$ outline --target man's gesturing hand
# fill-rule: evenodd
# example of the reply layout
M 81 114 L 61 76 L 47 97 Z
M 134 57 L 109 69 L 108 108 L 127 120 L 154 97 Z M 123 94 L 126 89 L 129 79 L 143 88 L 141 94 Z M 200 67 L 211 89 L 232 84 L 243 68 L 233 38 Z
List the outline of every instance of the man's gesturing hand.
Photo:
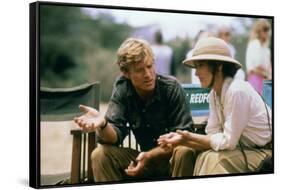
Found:
M 148 161 L 149 161 L 149 157 L 147 152 L 141 152 L 136 159 L 136 161 L 134 164 L 133 160 L 129 165 L 127 169 L 125 169 L 125 171 L 128 176 L 132 176 L 134 177 L 142 175 L 145 169 L 145 167 Z
M 95 131 L 97 128 L 104 124 L 105 121 L 103 116 L 95 109 L 84 105 L 80 105 L 79 107 L 82 112 L 84 113 L 83 115 L 79 117 L 75 117 L 74 119 L 75 123 L 77 123 L 79 127 L 83 129 L 84 131 L 89 132 Z

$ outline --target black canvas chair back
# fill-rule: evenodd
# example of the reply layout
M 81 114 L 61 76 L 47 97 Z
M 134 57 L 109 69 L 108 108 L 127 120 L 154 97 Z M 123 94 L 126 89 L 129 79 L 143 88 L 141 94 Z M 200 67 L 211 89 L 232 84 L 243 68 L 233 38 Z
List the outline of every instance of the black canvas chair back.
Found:
M 81 114 L 78 105 L 82 104 L 99 109 L 99 83 L 93 83 L 89 84 L 85 84 L 71 88 L 48 88 L 40 87 L 40 111 L 41 121 L 63 121 L 72 120 L 76 116 Z
M 99 110 L 100 96 L 100 84 L 96 82 L 97 83 L 85 84 L 71 88 L 48 88 L 40 87 L 40 117 L 41 121 L 71 121 L 74 117 L 82 114 L 79 109 L 79 105 L 81 104 L 89 106 Z M 93 176 L 91 166 L 90 155 L 93 150 L 96 146 L 96 142 L 95 133 L 86 133 L 77 127 L 77 129 L 70 130 L 70 134 L 73 136 L 72 151 L 71 170 L 70 179 L 70 183 L 75 184 L 93 180 Z

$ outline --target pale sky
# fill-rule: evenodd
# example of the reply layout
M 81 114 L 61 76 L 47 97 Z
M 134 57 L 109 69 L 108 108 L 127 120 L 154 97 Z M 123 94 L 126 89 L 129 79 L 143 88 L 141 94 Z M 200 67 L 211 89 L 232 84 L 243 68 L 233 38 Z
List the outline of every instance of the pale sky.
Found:
M 236 32 L 243 32 L 243 29 L 240 24 L 235 17 L 223 16 L 205 15 L 193 14 L 175 13 L 143 11 L 127 10 L 98 9 L 92 8 L 85 8 L 84 10 L 89 14 L 96 18 L 98 12 L 109 13 L 115 18 L 116 22 L 123 23 L 127 23 L 135 27 L 140 27 L 150 25 L 155 25 L 163 31 L 163 35 L 165 40 L 171 39 L 177 36 L 184 37 L 187 35 L 193 39 L 199 30 L 206 29 L 208 25 L 221 26 L 221 25 L 228 26 L 234 28 Z M 245 22 L 250 24 L 249 19 L 245 19 Z

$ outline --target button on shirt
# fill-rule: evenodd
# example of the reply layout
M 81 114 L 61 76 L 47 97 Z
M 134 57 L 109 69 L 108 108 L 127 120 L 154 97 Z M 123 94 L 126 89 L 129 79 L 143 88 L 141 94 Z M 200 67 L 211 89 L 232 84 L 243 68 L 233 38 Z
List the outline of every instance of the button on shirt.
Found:
M 210 94 L 210 113 L 207 126 L 206 127 L 206 134 L 210 136 L 210 143 L 213 150 L 217 151 L 226 149 L 231 150 L 235 149 L 240 139 L 241 143 L 248 147 L 263 146 L 270 142 L 272 134 L 271 121 L 271 110 L 267 105 L 265 108 L 265 104 L 260 96 L 247 81 L 235 80 L 231 78 L 226 78 L 223 84 L 221 96 L 218 96 L 213 89 Z M 269 122 L 268 120 L 266 108 L 268 110 L 269 116 Z
M 179 129 L 192 131 L 192 124 L 193 124 L 188 104 L 183 90 L 175 78 L 157 75 L 155 90 L 154 94 L 150 100 L 145 104 L 142 101 L 136 92 L 130 80 L 122 76 L 116 81 L 106 115 L 106 117 L 116 131 L 118 138 L 117 145 L 121 143 L 128 133 L 128 127 L 125 126 L 128 123 L 133 132 L 137 142 L 139 143 L 142 151 L 147 151 L 157 146 L 157 140 L 160 135 Z

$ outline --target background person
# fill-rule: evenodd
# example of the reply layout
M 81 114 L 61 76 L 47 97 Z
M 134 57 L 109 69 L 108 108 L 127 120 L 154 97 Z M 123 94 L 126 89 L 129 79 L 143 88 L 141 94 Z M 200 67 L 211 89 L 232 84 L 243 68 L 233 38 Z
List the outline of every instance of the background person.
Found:
M 223 25 L 222 25 L 217 28 L 217 37 L 225 41 L 230 49 L 231 57 L 234 58 L 235 58 L 236 53 L 236 49 L 235 48 L 231 43 L 231 28 L 227 26 Z M 245 80 L 245 73 L 241 67 L 236 73 L 234 77 L 236 79 Z
M 253 25 L 251 30 L 249 42 L 247 47 L 246 56 L 247 76 L 248 74 L 247 79 L 252 86 L 261 94 L 262 94 L 263 81 L 265 79 L 271 79 L 271 55 L 270 50 L 268 46 L 269 45 L 270 33 L 270 25 L 268 21 L 264 19 L 258 19 Z
M 192 57 L 193 51 L 195 45 L 199 40 L 203 38 L 212 36 L 212 35 L 209 31 L 205 30 L 200 30 L 195 37 L 192 44 L 192 49 L 187 52 L 186 57 L 187 58 L 188 58 Z M 195 70 L 191 70 L 191 83 L 194 84 L 200 84 L 200 82 L 198 78 L 195 74 Z
M 86 113 L 80 117 L 74 119 L 77 124 L 85 131 L 96 131 L 100 144 L 91 155 L 92 165 L 94 176 L 96 182 L 113 181 L 128 179 L 135 177 L 140 178 L 173 177 L 192 176 L 195 160 L 195 153 L 193 149 L 186 147 L 178 147 L 169 151 L 165 151 L 157 145 L 157 140 L 159 136 L 179 129 L 192 131 L 192 120 L 184 92 L 179 83 L 172 77 L 161 76 L 155 73 L 153 55 L 152 49 L 146 41 L 129 37 L 119 48 L 117 54 L 117 63 L 123 75 L 116 80 L 105 118 L 101 116 L 95 109 L 84 106 L 79 106 Z M 128 148 L 124 148 L 118 147 L 122 142 L 128 133 L 127 122 L 133 132 L 137 142 L 140 146 L 141 152 Z
M 205 88 L 211 88 L 210 97 L 210 113 L 205 131 L 207 135 L 202 135 L 184 131 L 179 131 L 162 136 L 158 139 L 159 145 L 168 151 L 170 147 L 183 146 L 190 147 L 202 152 L 198 155 L 194 171 L 194 175 L 210 175 L 221 174 L 242 173 L 256 170 L 262 161 L 267 155 L 271 155 L 271 150 L 267 149 L 259 150 L 262 146 L 264 149 L 266 145 L 271 142 L 272 131 L 271 130 L 271 110 L 263 101 L 261 97 L 247 81 L 237 80 L 233 78 L 237 70 L 241 68 L 241 64 L 231 57 L 230 51 L 227 45 L 223 40 L 212 37 L 201 39 L 196 45 L 192 57 L 182 61 L 187 66 L 196 69 L 196 74 L 200 80 L 201 86 Z M 245 158 L 240 149 L 241 145 L 244 148 Z
M 154 54 L 155 64 L 155 69 L 158 74 L 165 75 L 171 75 L 176 74 L 172 72 L 173 62 L 173 52 L 172 48 L 167 45 L 163 44 L 163 37 L 161 31 L 160 32 L 159 30 L 155 32 L 154 41 L 156 42 L 151 46 Z

